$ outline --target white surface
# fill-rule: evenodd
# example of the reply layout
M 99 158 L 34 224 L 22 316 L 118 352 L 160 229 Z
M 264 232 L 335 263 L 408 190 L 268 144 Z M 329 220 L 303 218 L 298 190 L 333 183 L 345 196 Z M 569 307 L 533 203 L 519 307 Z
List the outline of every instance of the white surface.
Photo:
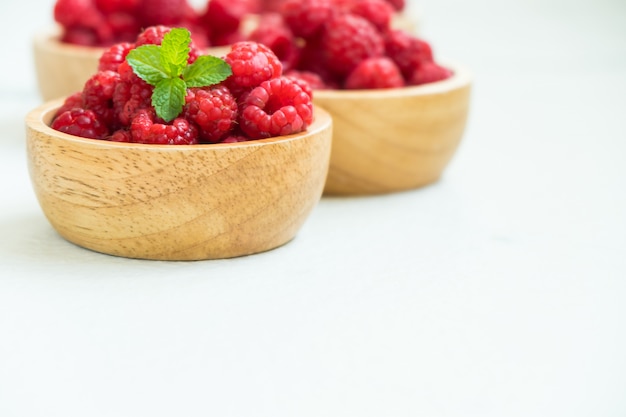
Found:
M 1 34 L 11 58 L 0 65 L 0 183 L 2 189 L 0 227 L 0 417 L 252 416 L 297 417 L 320 416 L 626 416 L 626 15 L 626 4 L 622 0 L 552 1 L 423 0 L 411 7 L 420 12 L 423 36 L 433 43 L 436 53 L 467 65 L 476 74 L 472 113 L 463 145 L 440 183 L 422 190 L 380 197 L 323 199 L 293 242 L 272 252 L 233 260 L 187 263 L 148 262 L 109 257 L 78 248 L 59 238 L 46 221 L 31 190 L 25 161 L 23 115 L 38 103 L 29 46 L 30 34 L 51 22 L 52 0 L 0 4 Z

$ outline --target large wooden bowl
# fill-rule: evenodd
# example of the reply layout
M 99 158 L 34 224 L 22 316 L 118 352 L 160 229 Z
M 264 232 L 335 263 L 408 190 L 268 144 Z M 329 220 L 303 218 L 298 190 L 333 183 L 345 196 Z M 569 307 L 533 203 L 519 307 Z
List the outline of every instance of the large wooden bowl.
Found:
M 57 232 L 68 241 L 95 251 L 124 257 L 163 260 L 195 260 L 236 257 L 265 251 L 281 246 L 292 239 L 321 197 L 327 173 L 331 146 L 332 120 L 326 111 L 315 108 L 315 122 L 302 134 L 231 144 L 192 145 L 179 146 L 130 144 L 80 138 L 59 132 L 48 127 L 62 100 L 54 100 L 32 111 L 26 116 L 28 166 L 34 190 L 44 214 Z
M 36 77 L 40 95 L 44 101 L 48 101 L 69 95 L 82 90 L 86 81 L 97 72 L 99 59 L 106 48 L 81 46 L 60 42 L 60 28 L 56 29 L 42 32 L 36 35 L 33 40 L 33 48 Z M 230 47 L 213 47 L 206 50 L 206 54 L 222 57 L 229 51 Z
M 454 70 L 454 75 L 446 80 L 425 85 L 395 89 L 367 90 L 320 90 L 314 92 L 314 103 L 328 110 L 333 118 L 333 141 L 329 173 L 324 192 L 328 195 L 361 195 L 389 193 L 417 188 L 437 181 L 452 158 L 463 136 L 469 109 L 471 78 L 467 70 L 460 67 L 448 66 Z

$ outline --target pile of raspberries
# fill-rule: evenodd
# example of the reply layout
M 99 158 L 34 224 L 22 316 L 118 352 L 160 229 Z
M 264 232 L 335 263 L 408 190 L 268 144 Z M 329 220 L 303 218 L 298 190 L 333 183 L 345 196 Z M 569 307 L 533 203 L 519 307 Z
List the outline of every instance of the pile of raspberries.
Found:
M 153 87 L 137 76 L 126 60 L 129 51 L 139 46 L 148 44 L 161 45 L 164 35 L 172 29 L 164 26 L 152 26 L 143 31 L 133 44 L 123 43 L 110 47 L 100 58 L 99 71 L 86 82 L 83 90 L 68 97 L 56 113 L 51 125 L 53 129 L 76 136 L 120 142 L 178 145 L 189 145 L 201 143 L 231 143 L 298 133 L 306 130 L 313 120 L 312 90 L 306 82 L 282 75 L 282 63 L 271 50 L 262 44 L 244 41 L 233 44 L 229 53 L 223 58 L 231 67 L 232 75 L 219 84 L 206 87 L 188 88 L 183 109 L 180 115 L 168 123 L 158 117 L 151 101 Z M 192 43 L 190 47 L 189 65 L 200 55 L 200 49 Z
M 199 47 L 222 46 L 244 40 L 240 24 L 245 15 L 262 13 L 279 10 L 285 0 L 206 0 L 205 6 L 199 10 L 191 5 L 188 0 L 56 0 L 54 8 L 54 19 L 63 29 L 62 40 L 69 43 L 92 46 L 106 47 L 118 42 L 132 42 L 144 27 L 159 25 L 188 28 Z M 387 0 L 398 12 L 404 8 L 404 0 Z
M 392 27 L 394 8 L 384 0 L 284 0 L 278 12 L 261 14 L 258 25 L 249 36 L 250 40 L 265 44 L 273 50 L 282 62 L 286 73 L 306 79 L 314 89 L 363 89 L 396 88 L 412 85 L 419 85 L 449 78 L 453 74 L 450 70 L 436 63 L 429 43 L 404 30 Z

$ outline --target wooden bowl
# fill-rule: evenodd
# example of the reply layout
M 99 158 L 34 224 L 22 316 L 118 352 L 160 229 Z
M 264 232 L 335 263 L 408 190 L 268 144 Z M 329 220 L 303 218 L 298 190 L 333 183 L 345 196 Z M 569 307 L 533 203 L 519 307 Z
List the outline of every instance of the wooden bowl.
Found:
M 329 172 L 324 192 L 327 195 L 357 195 L 380 194 L 413 189 L 430 184 L 438 180 L 454 154 L 463 136 L 469 109 L 471 80 L 468 71 L 462 68 L 448 65 L 455 72 L 452 77 L 443 81 L 398 89 L 364 90 L 317 90 L 314 95 L 314 104 L 328 110 L 333 118 L 333 140 Z
M 59 99 L 45 104 L 30 112 L 26 118 L 28 167 L 33 187 L 43 212 L 56 231 L 68 241 L 95 251 L 123 257 L 162 260 L 195 260 L 236 257 L 265 251 L 281 246 L 292 239 L 321 197 L 327 173 L 331 146 L 332 120 L 326 111 L 315 108 L 315 120 L 306 132 L 288 136 L 229 144 L 189 145 L 153 145 L 121 143 L 76 137 L 53 130 L 48 126 L 63 100 Z
M 97 72 L 99 59 L 106 48 L 82 46 L 65 43 L 60 41 L 60 28 L 39 33 L 33 39 L 34 60 L 37 83 L 41 98 L 47 101 L 67 96 L 82 90 L 86 81 Z M 206 54 L 222 57 L 229 51 L 231 47 L 213 47 L 206 50 Z

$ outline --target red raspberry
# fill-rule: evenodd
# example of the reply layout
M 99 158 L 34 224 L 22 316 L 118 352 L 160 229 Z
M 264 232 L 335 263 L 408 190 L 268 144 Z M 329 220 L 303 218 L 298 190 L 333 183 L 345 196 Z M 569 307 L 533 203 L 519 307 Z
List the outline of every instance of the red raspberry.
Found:
M 295 79 L 305 92 L 311 96 L 312 96 L 314 90 L 318 90 L 329 89 L 329 88 L 321 77 L 316 73 L 308 71 L 291 70 L 284 75 L 292 79 Z M 306 86 L 302 86 L 304 82 Z M 310 88 L 310 94 L 308 93 Z
M 182 21 L 189 6 L 187 0 L 140 0 L 137 10 L 138 17 L 143 27 L 144 26 L 161 25 L 172 26 L 176 25 Z
M 249 11 L 249 5 L 247 0 L 209 0 L 206 11 L 199 17 L 210 32 L 211 42 L 216 45 L 215 40 L 224 36 L 238 31 L 242 19 Z
M 126 60 L 119 67 L 120 81 L 116 87 L 112 98 L 114 111 L 120 125 L 125 126 L 129 126 L 136 113 L 140 110 L 151 108 L 151 98 L 154 87 L 150 85 L 138 77 L 133 71 Z
M 350 12 L 366 19 L 376 27 L 380 31 L 385 31 L 389 29 L 391 20 L 394 13 L 394 9 L 389 3 L 384 0 L 361 0 L 353 3 L 353 4 L 350 8 Z
M 192 123 L 182 118 L 176 118 L 169 124 L 155 122 L 155 116 L 151 110 L 141 110 L 136 115 L 131 124 L 131 128 L 132 142 L 138 143 L 172 145 L 190 145 L 198 143 L 198 130 Z
M 405 86 L 405 81 L 397 65 L 390 59 L 386 57 L 380 57 L 378 58 L 370 58 L 363 61 L 347 76 L 345 83 L 344 88 L 349 89 L 370 89 L 393 88 L 397 88 Z
M 338 88 L 340 84 L 341 78 L 331 71 L 325 63 L 324 54 L 321 42 L 321 35 L 307 40 L 301 51 L 300 58 L 296 70 L 303 72 L 315 73 L 323 80 L 323 84 L 328 88 Z
M 93 30 L 89 28 L 81 27 L 74 27 L 65 29 L 61 37 L 61 42 L 67 43 L 75 45 L 88 46 L 97 46 L 100 41 L 97 33 Z
M 92 0 L 57 0 L 55 4 L 53 12 L 55 21 L 62 25 L 64 28 L 78 27 L 95 28 L 103 23 L 104 17 L 100 11 L 95 6 Z
M 405 8 L 405 0 L 386 0 L 395 10 L 399 12 L 404 10 Z
M 134 45 L 130 43 L 123 43 L 125 42 L 115 44 L 108 49 L 103 53 L 99 59 L 99 63 L 98 68 L 99 71 L 104 71 L 108 70 L 117 72 L 120 64 L 125 61 L 125 59 L 128 54 L 134 47 Z
M 118 142 L 122 142 L 127 143 L 132 142 L 132 136 L 131 132 L 125 129 L 120 129 L 116 131 L 111 135 L 111 136 L 107 138 L 109 141 Z
M 106 14 L 108 14 L 120 12 L 131 13 L 135 12 L 139 4 L 139 0 L 95 0 L 95 4 L 99 10 Z
M 76 108 L 83 108 L 82 97 L 82 91 L 73 94 L 67 97 L 61 107 L 57 111 L 57 115 Z
M 433 58 L 432 49 L 428 43 L 402 30 L 392 30 L 386 33 L 385 40 L 385 47 L 386 53 L 398 66 L 406 79 L 410 78 L 414 70 L 424 62 L 432 62 Z
M 238 113 L 238 107 L 235 99 L 227 88 L 221 85 L 198 88 L 190 88 L 187 93 L 185 106 L 183 112 L 183 117 L 195 123 L 199 129 L 199 141 L 204 142 L 217 143 L 224 137 L 231 132 L 233 126 L 237 119 Z
M 282 65 L 279 59 L 267 46 L 253 42 L 239 42 L 232 45 L 231 50 L 225 57 L 225 61 L 231 66 L 232 74 L 226 81 L 227 85 L 235 95 L 239 95 L 242 91 L 256 87 L 265 81 L 282 75 Z
M 87 138 L 98 139 L 102 139 L 109 135 L 108 128 L 97 116 L 93 111 L 80 108 L 73 108 L 72 110 L 66 111 L 60 114 L 56 117 L 51 125 L 52 129 L 72 135 Z
M 324 61 L 329 68 L 340 76 L 344 76 L 351 72 L 361 61 L 367 58 L 384 56 L 384 42 L 382 37 L 374 26 L 364 18 L 350 14 L 346 14 L 334 18 L 327 22 L 323 29 L 321 44 L 324 57 Z
M 425 62 L 418 66 L 415 70 L 412 75 L 409 79 L 409 84 L 414 85 L 419 85 L 439 81 L 444 80 L 448 78 L 452 75 L 452 71 L 433 62 Z
M 82 99 L 83 107 L 93 111 L 98 117 L 98 118 L 108 126 L 113 126 L 115 122 L 113 104 L 113 96 L 117 85 L 120 81 L 120 74 L 113 71 L 100 71 L 93 75 L 85 84 L 82 94 Z
M 292 32 L 286 25 L 281 15 L 277 13 L 266 13 L 261 16 L 257 28 L 249 34 L 248 40 L 263 44 L 270 48 L 281 61 L 284 71 L 294 68 L 298 61 L 300 54 L 300 50 L 297 45 L 296 41 Z
M 286 23 L 295 35 L 305 38 L 309 38 L 317 34 L 321 29 L 326 21 L 331 17 L 332 11 L 332 0 L 285 0 L 281 6 L 280 11 Z
M 297 83 L 285 77 L 278 77 L 264 82 L 249 93 L 243 101 L 240 114 L 240 128 L 249 138 L 254 139 L 293 134 L 304 131 L 313 120 L 313 108 L 310 96 L 305 93 Z
M 113 43 L 128 42 L 134 42 L 137 36 L 140 32 L 141 26 L 139 22 L 132 14 L 124 12 L 115 12 L 106 16 L 106 25 L 109 27 L 113 34 Z
M 313 89 L 303 76 L 299 76 L 297 72 L 294 72 L 293 75 L 284 75 L 284 77 L 292 81 L 298 85 L 312 100 L 313 97 Z
M 147 28 L 137 36 L 135 43 L 135 47 L 137 47 L 148 44 L 157 45 L 161 45 L 162 42 L 165 35 L 171 31 L 171 27 L 163 25 L 155 25 Z M 193 63 L 201 54 L 192 37 L 192 41 L 190 45 L 190 49 L 188 63 Z

